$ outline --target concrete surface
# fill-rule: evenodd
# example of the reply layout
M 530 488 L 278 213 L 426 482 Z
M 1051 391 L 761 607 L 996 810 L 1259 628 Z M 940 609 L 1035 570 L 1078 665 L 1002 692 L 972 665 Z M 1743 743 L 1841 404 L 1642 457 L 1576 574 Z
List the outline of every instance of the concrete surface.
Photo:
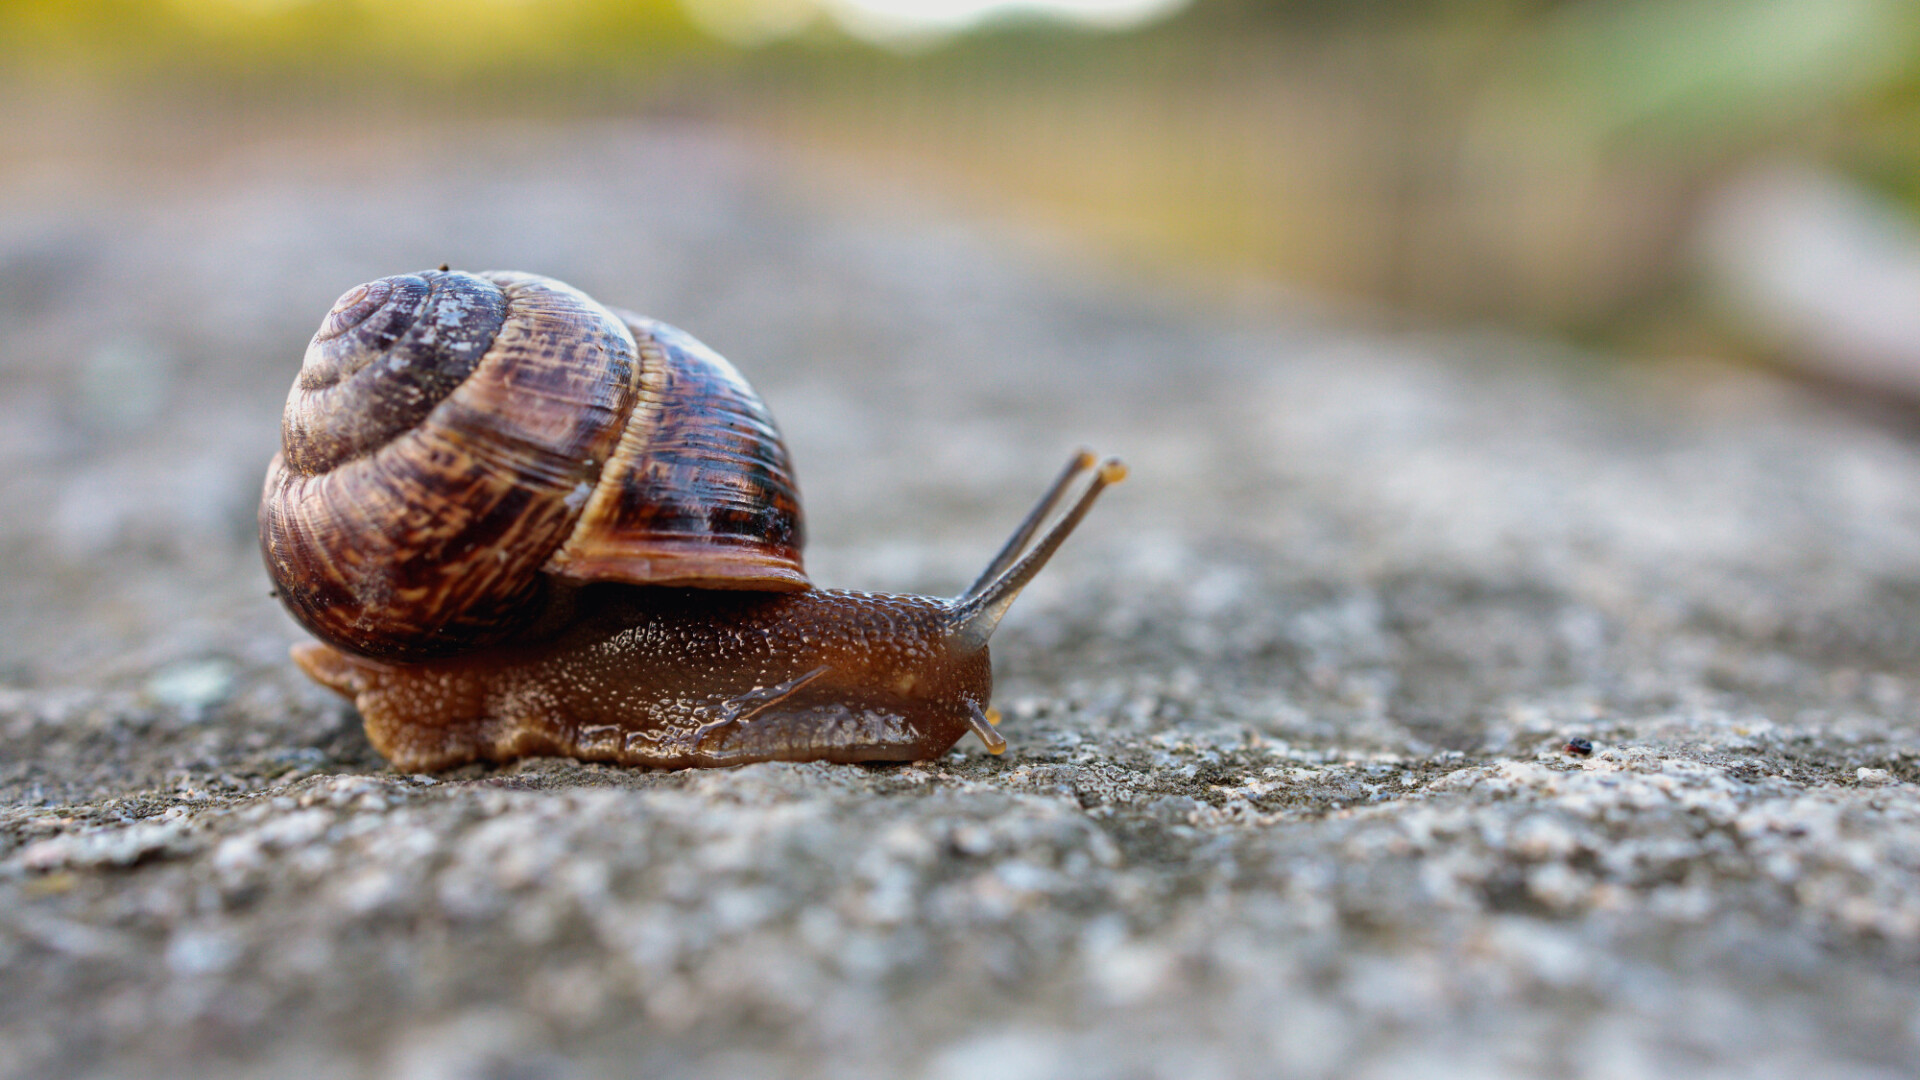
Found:
M 1745 370 L 1594 358 L 1496 334 L 1369 331 L 1274 300 L 1111 280 L 1032 233 L 919 203 L 836 166 L 686 128 L 603 125 L 362 132 L 189 150 L 162 161 L 53 160 L 0 173 L 0 895 L 0 1076 L 1213 1078 L 1363 1076 L 1902 1076 L 1920 1061 L 1920 455 L 1911 430 Z M 250 535 L 258 485 L 302 344 L 336 295 L 359 280 L 440 263 L 538 270 L 687 328 L 735 359 L 787 430 L 808 503 L 816 580 L 871 589 L 947 592 L 968 581 L 1073 446 L 1121 453 L 1134 468 L 1014 611 L 995 645 L 1009 752 L 882 768 L 787 765 L 659 774 L 545 759 L 425 777 L 393 774 L 366 745 L 351 711 L 284 660 L 298 633 L 269 599 Z

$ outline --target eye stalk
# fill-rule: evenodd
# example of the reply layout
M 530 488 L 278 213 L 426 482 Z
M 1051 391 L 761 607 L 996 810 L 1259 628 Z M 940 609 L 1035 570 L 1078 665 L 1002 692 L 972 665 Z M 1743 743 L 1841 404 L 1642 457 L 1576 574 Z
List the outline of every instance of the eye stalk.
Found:
M 984 648 L 995 628 L 1024 587 L 1029 584 L 1086 514 L 1104 489 L 1125 479 L 1128 470 L 1118 459 L 1110 458 L 1095 467 L 1095 455 L 1084 449 L 1077 453 L 977 580 L 949 605 L 949 639 L 955 651 L 974 651 Z M 1090 470 L 1093 476 L 1074 503 L 1029 551 L 1028 544 L 1078 480 Z

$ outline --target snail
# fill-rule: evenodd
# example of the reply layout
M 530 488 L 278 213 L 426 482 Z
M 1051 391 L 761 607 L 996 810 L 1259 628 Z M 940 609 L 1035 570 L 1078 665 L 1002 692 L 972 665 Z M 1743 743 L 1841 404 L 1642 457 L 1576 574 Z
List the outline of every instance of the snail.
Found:
M 284 411 L 281 449 L 270 465 L 259 516 L 262 551 L 278 595 L 296 620 L 321 641 L 292 647 L 297 666 L 355 703 L 374 747 L 402 771 L 422 771 L 543 754 L 657 767 L 722 766 L 763 760 L 898 761 L 937 757 L 971 731 L 995 754 L 1007 744 L 995 730 L 987 640 L 1008 607 L 1125 467 L 1078 452 L 975 583 L 954 599 L 815 589 L 803 569 L 804 521 L 786 449 L 766 407 L 727 361 L 680 329 L 602 305 L 566 284 L 532 274 L 441 269 L 361 284 L 335 302 L 309 346 Z

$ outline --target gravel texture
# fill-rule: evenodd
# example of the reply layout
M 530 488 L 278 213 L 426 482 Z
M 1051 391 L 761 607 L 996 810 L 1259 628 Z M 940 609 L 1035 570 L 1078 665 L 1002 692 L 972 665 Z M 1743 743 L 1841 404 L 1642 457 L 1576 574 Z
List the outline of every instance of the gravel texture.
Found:
M 1272 297 L 1141 285 L 1074 261 L 1041 235 L 918 203 L 844 168 L 689 127 L 602 125 L 338 132 L 132 163 L 80 156 L 0 173 L 0 1077 L 970 1077 L 1907 1076 L 1920 1060 L 1920 457 L 1911 429 L 1752 372 L 1701 364 L 1634 365 L 1489 333 L 1369 330 Z M 1134 467 L 1010 616 L 995 644 L 1008 750 L 893 767 L 785 765 L 658 773 L 546 759 L 425 776 L 396 775 L 368 748 L 352 711 L 285 661 L 298 632 L 270 600 L 250 534 L 258 486 L 300 347 L 334 297 L 356 281 L 439 263 L 538 270 L 687 328 L 736 360 L 786 428 L 808 502 L 815 579 L 852 588 L 948 592 L 967 582 L 1074 445 L 1121 453 Z

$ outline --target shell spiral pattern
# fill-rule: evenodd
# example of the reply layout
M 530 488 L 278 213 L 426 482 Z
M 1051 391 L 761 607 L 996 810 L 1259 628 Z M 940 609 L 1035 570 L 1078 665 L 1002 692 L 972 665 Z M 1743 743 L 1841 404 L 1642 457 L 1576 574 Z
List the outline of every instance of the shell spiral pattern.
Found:
M 317 637 L 364 657 L 408 661 L 455 654 L 508 639 L 528 626 L 555 579 L 783 590 L 809 587 L 799 559 L 804 530 L 786 451 L 763 405 L 724 359 L 672 327 L 606 309 L 576 289 L 532 274 L 429 271 L 362 284 L 339 298 L 310 344 L 283 416 L 282 449 L 269 468 L 260 516 L 263 556 L 289 610 Z

